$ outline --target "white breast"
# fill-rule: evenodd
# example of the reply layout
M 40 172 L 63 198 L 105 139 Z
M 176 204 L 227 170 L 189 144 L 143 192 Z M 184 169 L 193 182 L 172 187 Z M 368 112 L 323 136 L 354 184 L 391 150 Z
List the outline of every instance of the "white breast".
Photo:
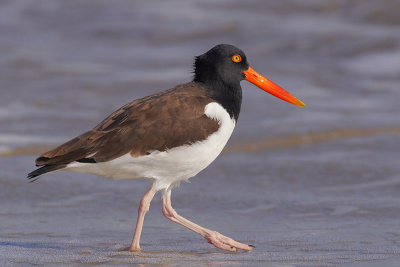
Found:
M 123 156 L 108 162 L 98 163 L 82 163 L 74 162 L 69 164 L 66 169 L 79 172 L 91 173 L 113 179 L 149 178 L 155 181 L 156 190 L 165 189 L 177 185 L 182 181 L 186 180 L 194 176 L 209 165 L 221 152 L 230 137 L 235 126 L 235 120 L 231 118 L 225 109 L 219 103 L 213 102 L 206 105 L 204 114 L 210 118 L 217 120 L 220 126 L 218 130 L 212 134 L 205 140 L 188 145 L 173 148 L 163 152 L 155 151 L 148 155 L 139 157 L 132 157 L 129 153 Z

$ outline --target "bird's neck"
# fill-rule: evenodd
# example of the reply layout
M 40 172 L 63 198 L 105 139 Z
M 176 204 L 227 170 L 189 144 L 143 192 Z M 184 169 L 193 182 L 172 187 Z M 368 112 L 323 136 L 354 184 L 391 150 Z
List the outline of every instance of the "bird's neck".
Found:
M 241 87 L 239 83 L 234 85 L 228 85 L 221 81 L 216 80 L 212 82 L 207 81 L 207 83 L 199 82 L 200 81 L 195 81 L 205 88 L 212 98 L 224 108 L 229 113 L 230 117 L 235 119 L 237 121 L 240 113 L 242 98 L 242 91 Z

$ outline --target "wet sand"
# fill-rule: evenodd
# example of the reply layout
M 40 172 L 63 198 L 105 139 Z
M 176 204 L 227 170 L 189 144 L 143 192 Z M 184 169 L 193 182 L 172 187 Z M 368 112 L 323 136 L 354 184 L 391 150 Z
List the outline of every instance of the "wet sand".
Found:
M 399 118 L 400 50 L 400 22 L 398 16 L 399 5 L 394 1 L 331 2 L 311 1 L 304 3 L 286 0 L 273 2 L 251 1 L 246 2 L 178 1 L 144 3 L 132 1 L 34 1 L 15 0 L 0 2 L 0 82 L 0 202 L 0 265 L 121 265 L 158 266 L 397 266 L 400 261 L 400 124 Z M 199 224 L 218 231 L 239 241 L 257 246 L 252 252 L 229 253 L 218 250 L 193 233 L 162 217 L 160 196 L 156 196 L 146 217 L 142 237 L 143 252 L 133 253 L 120 250 L 129 245 L 133 234 L 139 200 L 150 185 L 146 180 L 113 181 L 89 175 L 61 172 L 48 175 L 29 185 L 25 177 L 34 167 L 34 159 L 38 154 L 91 128 L 112 111 L 131 100 L 190 80 L 192 59 L 217 43 L 232 43 L 245 51 L 252 67 L 294 94 L 308 105 L 302 110 L 270 96 L 243 81 L 244 98 L 241 114 L 233 136 L 223 154 L 208 168 L 172 192 L 172 202 L 179 213 Z

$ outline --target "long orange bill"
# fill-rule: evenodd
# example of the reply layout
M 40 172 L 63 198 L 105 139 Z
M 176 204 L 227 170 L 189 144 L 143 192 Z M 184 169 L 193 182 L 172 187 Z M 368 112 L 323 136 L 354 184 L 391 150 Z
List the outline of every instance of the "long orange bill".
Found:
M 286 91 L 276 84 L 261 75 L 255 71 L 250 67 L 249 68 L 249 69 L 243 72 L 246 76 L 245 80 L 249 81 L 257 86 L 261 89 L 277 97 L 294 105 L 301 107 L 305 107 L 306 105 L 301 101 Z

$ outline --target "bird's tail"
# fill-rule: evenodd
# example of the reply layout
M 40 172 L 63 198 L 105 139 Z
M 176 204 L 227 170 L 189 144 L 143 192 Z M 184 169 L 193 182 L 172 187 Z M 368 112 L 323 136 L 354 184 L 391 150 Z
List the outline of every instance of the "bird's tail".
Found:
M 40 178 L 37 176 L 39 176 L 48 172 L 50 172 L 58 170 L 63 168 L 67 166 L 65 164 L 57 165 L 52 165 L 48 164 L 50 165 L 45 165 L 29 173 L 27 177 L 30 181 L 28 182 L 33 182 Z

